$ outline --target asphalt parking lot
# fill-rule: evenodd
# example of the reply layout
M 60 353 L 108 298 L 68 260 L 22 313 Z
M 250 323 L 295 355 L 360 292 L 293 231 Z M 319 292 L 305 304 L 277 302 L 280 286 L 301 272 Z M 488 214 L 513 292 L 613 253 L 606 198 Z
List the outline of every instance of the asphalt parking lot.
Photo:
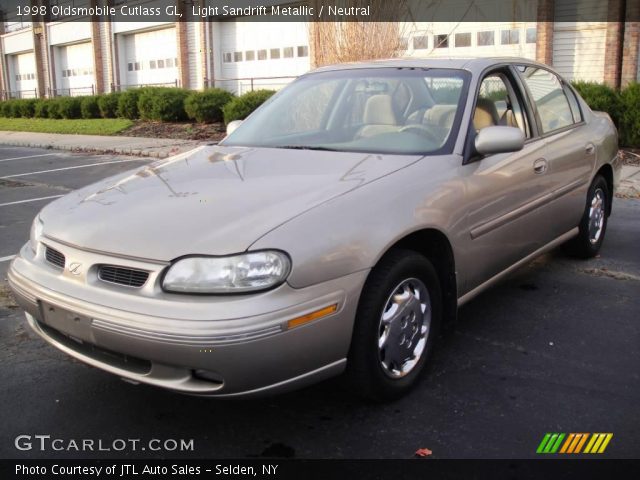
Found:
M 0 146 L 0 337 L 0 402 L 3 413 L 0 425 L 0 458 L 75 458 L 79 457 L 176 458 L 246 457 L 347 458 L 410 458 L 418 448 L 432 449 L 434 458 L 532 458 L 545 432 L 611 432 L 614 436 L 603 456 L 609 458 L 640 458 L 640 215 L 640 200 L 616 200 L 601 257 L 588 261 L 569 260 L 556 250 L 538 259 L 462 308 L 456 331 L 441 342 L 428 373 L 410 395 L 392 404 L 367 404 L 346 394 L 340 380 L 333 380 L 296 392 L 264 399 L 224 401 L 182 396 L 147 386 L 135 386 L 80 363 L 48 346 L 26 327 L 23 316 L 7 296 L 5 274 L 10 259 L 27 239 L 32 219 L 43 205 L 68 191 L 149 161 L 132 157 L 91 156 L 37 149 Z M 13 443 L 18 435 L 45 435 L 68 440 L 92 439 L 110 444 L 115 439 L 193 439 L 194 451 L 61 451 L 17 450 Z

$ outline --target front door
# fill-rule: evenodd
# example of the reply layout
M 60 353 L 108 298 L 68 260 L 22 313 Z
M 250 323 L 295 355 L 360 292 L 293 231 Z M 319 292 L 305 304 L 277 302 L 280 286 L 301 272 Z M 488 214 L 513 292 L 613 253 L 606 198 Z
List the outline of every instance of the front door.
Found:
M 519 127 L 525 134 L 526 139 L 524 148 L 517 152 L 489 155 L 471 162 L 462 167 L 466 196 L 463 202 L 467 207 L 468 232 L 462 242 L 461 264 L 468 266 L 463 273 L 463 294 L 473 289 L 518 261 L 541 247 L 543 235 L 540 230 L 537 206 L 551 188 L 549 180 L 545 141 L 538 137 L 522 93 L 509 70 L 488 74 L 481 83 L 473 119 L 476 132 L 493 125 Z

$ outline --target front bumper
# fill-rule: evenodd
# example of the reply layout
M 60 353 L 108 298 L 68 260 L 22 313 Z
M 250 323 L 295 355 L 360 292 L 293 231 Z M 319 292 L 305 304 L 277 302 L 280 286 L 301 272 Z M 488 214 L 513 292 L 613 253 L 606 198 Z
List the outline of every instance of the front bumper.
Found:
M 92 272 L 91 264 L 124 262 L 97 252 L 89 252 L 46 238 L 47 243 L 64 252 L 68 263 L 72 260 L 87 266 L 86 273 L 75 275 L 47 264 L 41 251 L 34 254 L 27 244 L 10 265 L 8 280 L 19 304 L 25 311 L 29 325 L 49 343 L 77 359 L 131 381 L 154 385 L 185 393 L 218 396 L 236 396 L 290 390 L 342 373 L 345 366 L 359 295 L 368 272 L 364 271 L 302 289 L 295 289 L 286 284 L 270 291 L 244 296 L 194 296 L 162 292 L 157 283 L 164 265 L 144 264 L 151 272 L 148 285 L 139 290 L 102 283 Z M 333 304 L 338 306 L 335 313 L 292 329 L 286 329 L 287 321 Z M 141 269 L 144 260 L 125 260 Z

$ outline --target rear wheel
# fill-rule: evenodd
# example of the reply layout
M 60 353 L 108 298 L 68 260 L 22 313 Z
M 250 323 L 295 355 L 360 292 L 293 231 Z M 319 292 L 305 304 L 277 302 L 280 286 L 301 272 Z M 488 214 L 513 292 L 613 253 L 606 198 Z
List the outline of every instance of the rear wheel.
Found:
M 386 255 L 372 271 L 363 289 L 358 308 L 347 368 L 348 385 L 358 394 L 374 400 L 384 400 L 396 398 L 404 394 L 415 385 L 428 360 L 440 326 L 442 307 L 440 284 L 435 270 L 427 258 L 413 251 L 397 250 Z
M 565 250 L 571 255 L 581 258 L 590 258 L 597 255 L 603 243 L 606 231 L 609 207 L 609 190 L 606 180 L 598 174 L 594 179 L 588 191 L 587 200 L 583 216 L 579 225 L 579 234 L 565 245 Z

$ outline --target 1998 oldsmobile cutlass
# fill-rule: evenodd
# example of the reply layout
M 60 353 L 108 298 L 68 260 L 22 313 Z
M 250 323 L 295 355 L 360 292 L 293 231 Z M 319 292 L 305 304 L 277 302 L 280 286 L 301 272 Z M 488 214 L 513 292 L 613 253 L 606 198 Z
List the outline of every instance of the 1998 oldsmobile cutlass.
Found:
M 577 257 L 595 256 L 603 242 L 619 172 L 616 131 L 608 115 L 591 111 L 574 89 L 548 67 L 521 59 L 457 59 L 453 60 L 396 60 L 326 67 L 303 76 L 270 99 L 241 124 L 232 123 L 226 140 L 84 187 L 46 206 L 34 220 L 30 240 L 10 265 L 9 282 L 33 329 L 51 344 L 74 357 L 126 379 L 192 394 L 230 396 L 282 391 L 345 373 L 349 384 L 362 395 L 380 399 L 396 398 L 417 383 L 440 331 L 455 321 L 457 308 L 521 264 L 560 244 Z

